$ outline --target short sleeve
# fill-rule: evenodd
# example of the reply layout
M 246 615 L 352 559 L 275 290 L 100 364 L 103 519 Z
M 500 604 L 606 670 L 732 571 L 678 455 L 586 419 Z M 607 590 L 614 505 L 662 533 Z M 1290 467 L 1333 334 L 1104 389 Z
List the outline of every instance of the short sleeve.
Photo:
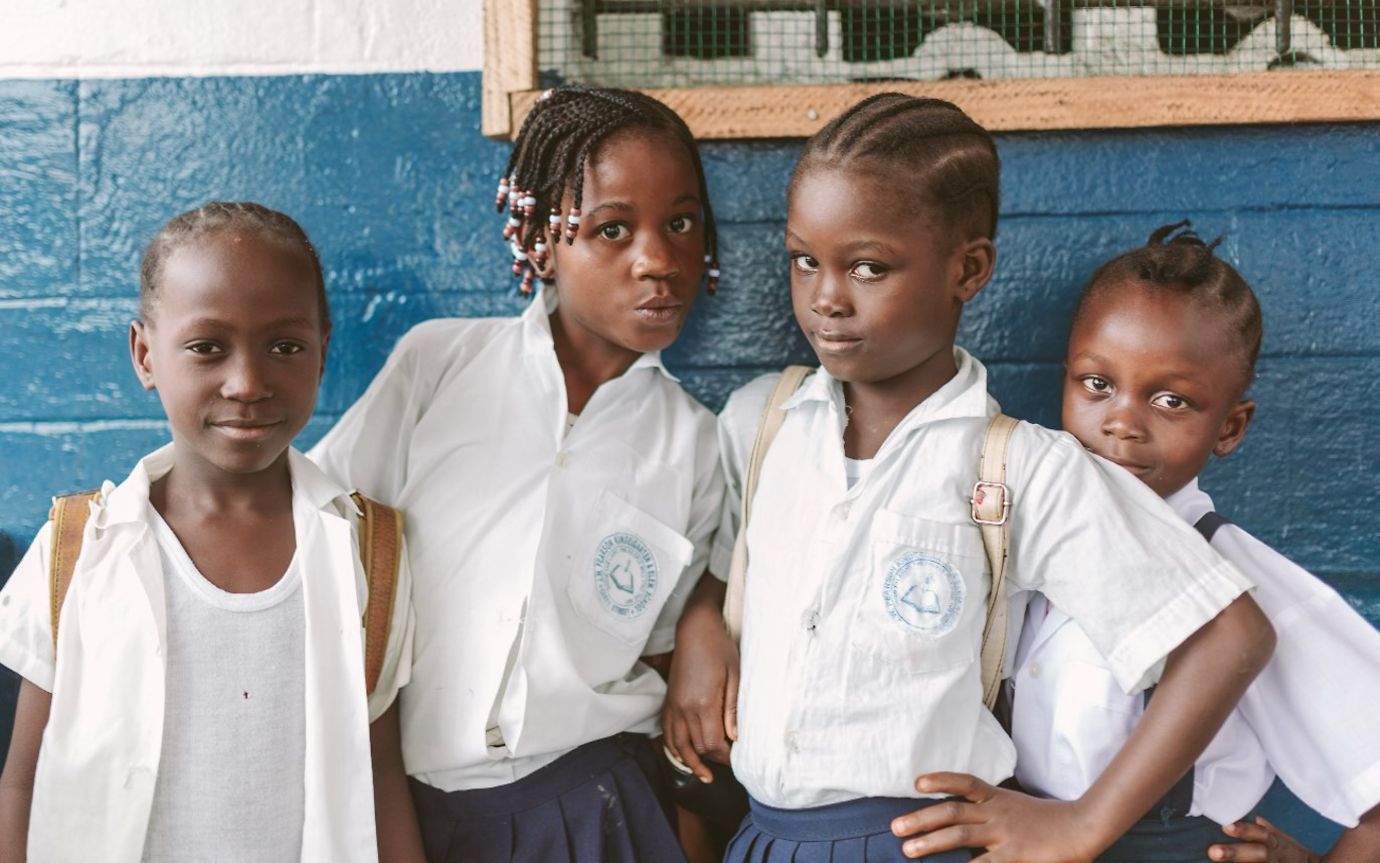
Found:
M 697 413 L 700 419 L 695 446 L 694 480 L 688 525 L 687 537 L 694 547 L 692 558 L 660 613 L 644 649 L 645 655 L 655 655 L 668 652 L 674 648 L 676 626 L 690 594 L 711 562 L 724 494 L 714 422 L 710 414 L 697 406 Z
M 734 392 L 719 415 L 717 429 L 720 464 L 724 482 L 719 524 L 710 561 L 710 570 L 721 580 L 727 581 L 731 569 L 734 547 L 741 520 L 743 483 L 751 450 L 766 405 L 781 373 L 772 373 L 755 379 Z
M 1249 580 L 1218 554 L 1157 495 L 1123 468 L 1087 453 L 1071 436 L 1022 424 L 1012 439 L 1009 459 L 1013 500 L 1009 573 L 1014 589 L 1039 590 L 1080 625 L 1108 663 L 1119 684 L 1129 695 L 1151 683 L 1163 658 L 1251 586 Z
M 51 693 L 54 684 L 55 664 L 50 617 L 50 599 L 48 571 L 52 527 L 50 522 L 43 527 L 0 592 L 0 662 L 41 689 Z
M 374 722 L 388 709 L 396 698 L 400 689 L 410 681 L 415 627 L 415 615 L 412 600 L 412 583 L 405 542 L 400 547 L 389 634 L 380 675 L 374 690 L 368 697 L 369 721 Z

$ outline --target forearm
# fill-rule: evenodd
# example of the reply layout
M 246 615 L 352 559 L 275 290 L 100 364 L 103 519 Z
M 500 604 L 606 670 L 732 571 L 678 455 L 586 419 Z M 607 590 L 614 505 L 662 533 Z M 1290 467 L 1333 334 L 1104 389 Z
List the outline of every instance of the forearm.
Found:
M 1156 693 L 1126 744 L 1078 803 L 1081 819 L 1089 827 L 1096 854 L 1101 852 L 1126 831 L 1190 769 L 1274 651 L 1274 631 L 1250 596 L 1241 596 L 1171 653 Z
M 31 787 L 21 787 L 16 784 L 0 783 L 0 863 L 24 863 L 26 859 L 26 849 L 31 798 Z
M 415 808 L 401 756 L 397 702 L 371 726 L 371 739 L 376 827 L 380 863 L 421 863 L 424 859 L 423 845 Z
M 693 618 L 708 615 L 722 621 L 723 607 L 728 585 L 706 569 L 687 600 L 680 622 L 685 623 L 687 617 Z
M 1364 815 L 1357 826 L 1344 832 L 1333 847 L 1322 859 L 1323 863 L 1373 863 L 1380 858 L 1380 806 L 1377 806 Z

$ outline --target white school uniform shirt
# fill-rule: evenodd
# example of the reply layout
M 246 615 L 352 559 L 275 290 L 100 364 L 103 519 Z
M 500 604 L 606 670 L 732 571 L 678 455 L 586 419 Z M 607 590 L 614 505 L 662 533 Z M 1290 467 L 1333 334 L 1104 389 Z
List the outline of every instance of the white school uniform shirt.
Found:
M 145 457 L 119 487 L 107 482 L 85 528 L 81 550 L 61 612 L 55 661 L 50 622 L 49 571 L 51 523 L 43 528 L 0 593 L 0 662 L 52 695 L 50 716 L 42 738 L 29 823 L 28 856 L 34 861 L 140 861 L 159 767 L 165 705 L 166 614 L 164 571 L 155 534 L 148 520 L 150 483 L 172 468 L 171 444 Z M 408 570 L 400 566 L 394 615 L 379 685 L 365 702 L 362 616 L 368 594 L 356 539 L 357 512 L 347 493 L 296 451 L 289 450 L 294 526 L 305 610 L 305 801 L 301 861 L 375 861 L 377 857 L 368 723 L 383 713 L 408 679 L 411 632 Z
M 655 731 L 666 685 L 639 657 L 670 651 L 683 602 L 705 568 L 722 497 L 713 415 L 684 392 L 653 352 L 595 391 L 569 432 L 565 381 L 555 355 L 549 320 L 557 298 L 549 287 L 519 318 L 443 319 L 422 323 L 405 335 L 364 395 L 310 454 L 331 474 L 405 508 L 418 623 L 412 683 L 401 696 L 402 739 L 407 773 L 445 792 L 513 783 L 583 743 L 620 733 Z
M 1211 545 L 1258 585 L 1252 595 L 1277 630 L 1276 652 L 1195 765 L 1192 815 L 1203 815 L 1223 825 L 1245 817 L 1264 796 L 1276 774 L 1305 804 L 1334 821 L 1352 827 L 1380 798 L 1380 634 L 1331 588 L 1235 525 L 1223 525 L 1215 534 Z M 1032 601 L 1025 637 L 1018 652 L 1013 693 L 1013 735 L 1018 749 L 1017 777 L 1029 791 L 1069 800 L 1084 792 L 1130 734 L 1143 711 L 1143 697 L 1125 695 L 1115 684 L 1104 660 L 1082 630 L 1055 605 Z M 1189 525 L 1195 523 L 1214 506 L 1195 481 L 1166 500 Z
M 842 439 L 845 417 L 841 385 L 821 368 L 783 405 L 788 415 L 764 461 L 748 530 L 748 555 L 738 712 L 740 737 L 733 749 L 733 770 L 755 799 L 775 807 L 804 808 L 871 796 L 916 797 L 915 777 L 936 770 L 966 771 L 994 783 L 1010 776 L 1016 756 L 1011 742 L 982 702 L 979 651 L 990 577 L 979 530 L 970 520 L 970 498 L 989 418 L 999 409 L 987 393 L 985 369 L 962 349 L 955 349 L 958 374 L 904 418 L 878 450 L 869 472 L 848 488 Z M 1088 455 L 1071 436 L 1022 422 L 1010 438 L 1006 481 L 1012 496 L 1008 588 L 1012 593 L 1040 589 L 1069 603 L 1107 653 L 1120 685 L 1132 691 L 1154 681 L 1161 658 L 1249 586 L 1243 577 L 1131 475 Z M 738 520 L 741 479 L 766 400 L 776 380 L 763 376 L 732 395 L 720 418 L 721 445 L 729 491 L 711 569 L 726 573 Z

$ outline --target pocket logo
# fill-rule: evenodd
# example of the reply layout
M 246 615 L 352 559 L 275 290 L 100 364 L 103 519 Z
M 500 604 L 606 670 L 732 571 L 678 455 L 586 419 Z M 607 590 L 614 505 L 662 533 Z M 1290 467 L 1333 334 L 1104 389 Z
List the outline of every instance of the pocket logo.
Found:
M 594 556 L 593 571 L 596 589 L 605 608 L 614 614 L 627 619 L 637 618 L 646 610 L 656 589 L 658 574 L 656 557 L 639 536 L 620 531 L 605 537 L 600 543 Z
M 889 616 L 904 625 L 933 636 L 943 635 L 955 627 L 962 613 L 965 595 L 965 586 L 961 576 L 948 562 L 924 552 L 908 552 L 896 560 L 889 569 L 883 585 L 883 593 Z

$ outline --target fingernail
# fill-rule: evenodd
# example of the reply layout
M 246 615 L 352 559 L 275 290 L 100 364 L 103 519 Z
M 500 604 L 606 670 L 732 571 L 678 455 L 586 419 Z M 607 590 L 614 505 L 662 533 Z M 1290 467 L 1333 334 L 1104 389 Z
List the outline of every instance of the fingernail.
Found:
M 919 857 L 923 855 L 925 848 L 924 840 L 911 840 L 903 845 L 904 852 L 911 857 Z

